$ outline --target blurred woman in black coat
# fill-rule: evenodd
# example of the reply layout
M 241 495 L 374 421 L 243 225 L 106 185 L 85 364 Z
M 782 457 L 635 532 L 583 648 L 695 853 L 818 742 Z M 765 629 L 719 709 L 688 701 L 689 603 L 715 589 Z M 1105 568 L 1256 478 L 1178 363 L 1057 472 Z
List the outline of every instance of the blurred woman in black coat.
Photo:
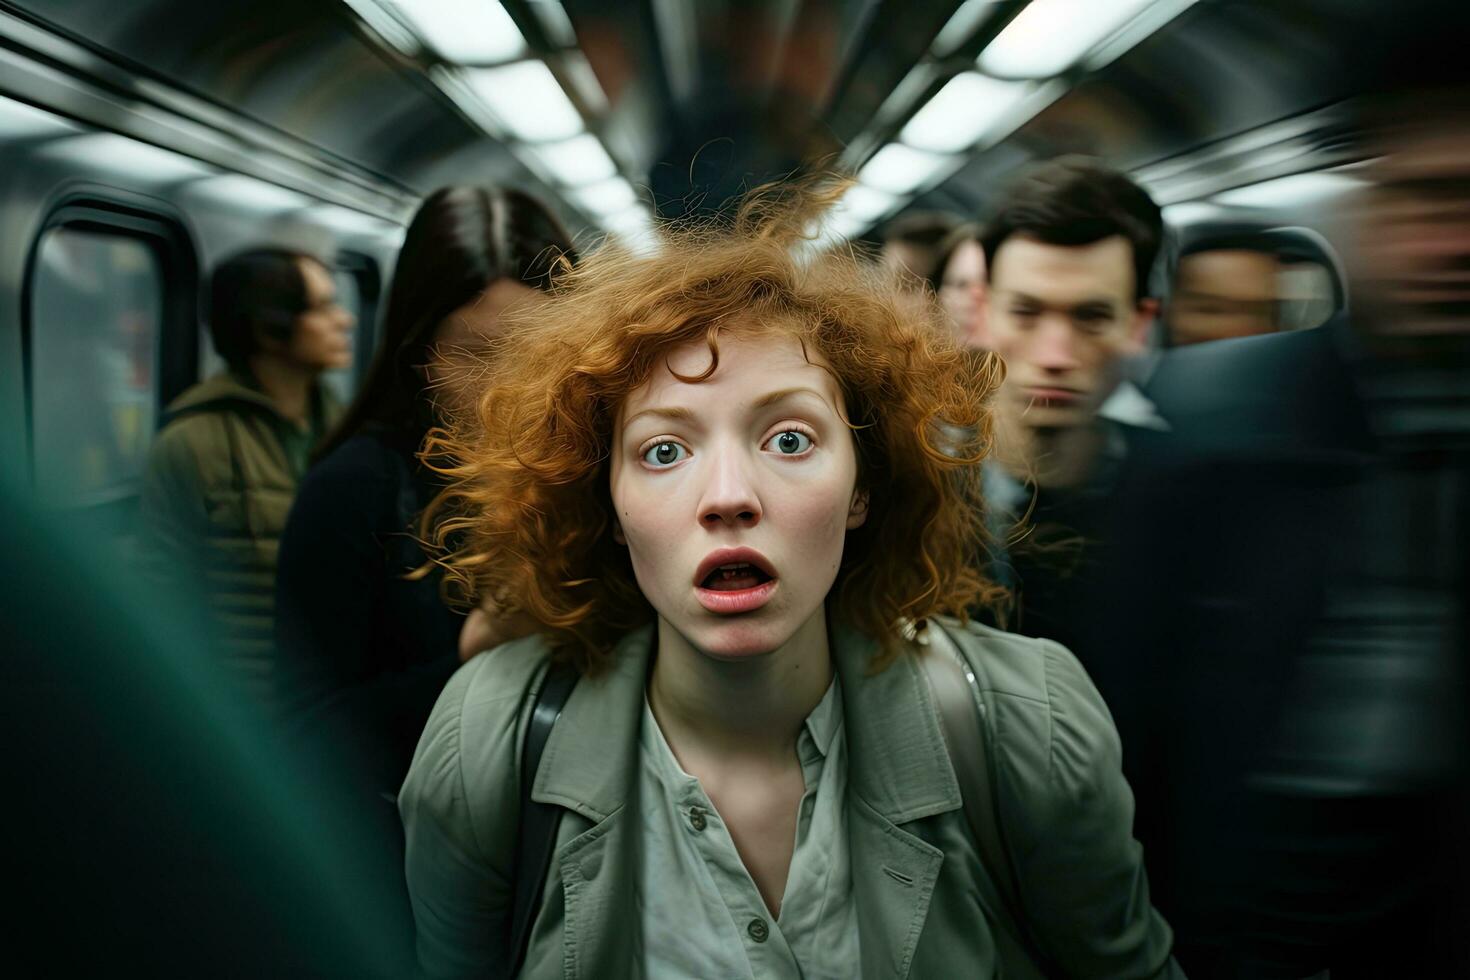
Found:
M 365 804 L 381 808 L 386 827 L 399 831 L 391 801 L 404 778 L 422 727 L 443 685 L 458 666 L 457 641 L 465 616 L 443 602 L 438 574 L 407 578 L 425 562 L 411 525 L 438 489 L 437 479 L 417 461 L 418 447 L 453 393 L 443 382 L 450 362 L 493 337 L 500 312 L 512 305 L 536 301 L 557 270 L 576 257 L 568 236 L 554 216 L 535 199 L 517 190 L 463 186 L 440 189 L 424 201 L 407 231 L 392 281 L 382 343 L 357 399 L 322 446 L 297 495 L 281 544 L 277 585 L 277 641 L 287 674 L 295 678 L 296 719 L 325 764 L 348 766 Z

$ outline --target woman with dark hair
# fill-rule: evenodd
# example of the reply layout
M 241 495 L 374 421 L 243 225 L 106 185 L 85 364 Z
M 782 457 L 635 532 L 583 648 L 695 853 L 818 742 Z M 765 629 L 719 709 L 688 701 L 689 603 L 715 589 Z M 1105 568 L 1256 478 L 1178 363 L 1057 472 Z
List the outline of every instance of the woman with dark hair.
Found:
M 941 243 L 939 255 L 931 283 L 948 317 L 957 340 L 966 347 L 984 349 L 988 347 L 984 329 L 987 274 L 985 256 L 981 243 L 982 228 L 971 223 L 959 227 Z
M 405 775 L 415 743 L 441 687 L 457 667 L 457 639 L 464 617 L 441 601 L 438 575 L 405 577 L 425 562 L 411 530 L 415 517 L 438 490 L 437 480 L 416 461 L 417 449 L 451 393 L 443 383 L 444 365 L 458 353 L 491 339 L 503 310 L 535 301 L 574 252 L 566 232 L 540 202 L 517 190 L 452 186 L 433 193 L 422 204 L 406 234 L 393 277 L 381 345 L 361 391 L 304 479 L 281 541 L 277 587 L 277 641 L 289 674 L 296 679 L 293 701 L 310 734 L 338 750 L 361 778 L 356 782 L 394 824 L 390 800 Z

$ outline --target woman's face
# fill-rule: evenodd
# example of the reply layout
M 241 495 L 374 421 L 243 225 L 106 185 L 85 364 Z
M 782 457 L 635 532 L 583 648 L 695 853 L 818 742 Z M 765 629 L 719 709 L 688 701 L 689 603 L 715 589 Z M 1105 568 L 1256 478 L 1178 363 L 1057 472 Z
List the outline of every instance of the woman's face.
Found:
M 496 335 L 500 319 L 510 309 L 543 300 L 543 294 L 531 287 L 511 279 L 502 278 L 495 281 L 473 300 L 450 313 L 439 325 L 434 335 L 430 359 L 425 368 L 431 383 L 440 385 L 455 374 L 455 365 L 466 353 L 474 350 Z
M 984 252 L 978 242 L 970 240 L 960 243 L 951 254 L 942 272 L 939 296 L 942 306 L 949 315 L 958 340 L 967 346 L 985 348 L 983 319 L 986 276 Z
M 816 354 L 809 363 L 794 336 L 762 332 L 754 336 L 721 334 L 719 370 L 701 383 L 685 383 L 674 376 L 698 377 L 711 361 L 703 341 L 674 349 L 648 382 L 628 396 L 615 421 L 610 483 L 617 518 L 639 586 L 662 619 L 704 655 L 728 661 L 777 650 L 821 610 L 840 566 L 847 531 L 863 523 L 867 499 L 856 489 L 857 463 L 852 434 L 842 420 L 842 398 L 835 381 Z

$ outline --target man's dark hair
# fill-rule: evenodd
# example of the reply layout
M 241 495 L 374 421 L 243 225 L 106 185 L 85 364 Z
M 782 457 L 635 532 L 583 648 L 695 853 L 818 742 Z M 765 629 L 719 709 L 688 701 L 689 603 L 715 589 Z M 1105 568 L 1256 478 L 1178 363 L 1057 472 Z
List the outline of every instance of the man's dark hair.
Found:
M 980 238 L 987 262 L 987 278 L 993 278 L 995 256 L 1002 244 L 1013 235 L 1022 234 L 1051 245 L 1086 246 L 1118 234 L 1128 241 L 1133 250 L 1136 300 L 1150 296 L 1150 274 L 1161 247 L 1163 228 L 1161 211 L 1148 194 L 1128 177 L 1089 158 L 1069 156 L 1043 163 L 1027 171 L 1014 185 Z
M 938 211 L 915 211 L 901 214 L 887 222 L 880 231 L 880 237 L 884 245 L 899 243 L 908 246 L 917 253 L 916 257 L 923 267 L 910 270 L 924 280 L 931 277 L 941 244 L 961 223 L 961 219 L 954 215 Z
M 880 236 L 884 242 L 900 242 L 925 247 L 937 247 L 962 222 L 958 217 L 944 212 L 930 211 L 902 213 L 884 225 Z
M 301 267 L 302 260 L 322 263 L 313 256 L 281 249 L 262 248 L 249 250 L 235 255 L 218 265 L 212 276 L 210 291 L 210 332 L 216 351 L 234 370 L 243 370 L 259 348 L 261 334 L 284 341 L 290 338 L 296 318 L 308 308 L 307 286 Z

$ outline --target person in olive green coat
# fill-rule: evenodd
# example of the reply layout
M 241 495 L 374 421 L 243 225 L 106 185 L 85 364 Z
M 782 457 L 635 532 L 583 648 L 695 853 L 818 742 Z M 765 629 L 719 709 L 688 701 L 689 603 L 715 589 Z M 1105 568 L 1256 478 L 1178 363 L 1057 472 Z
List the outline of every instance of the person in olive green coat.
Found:
M 1178 977 L 1169 927 L 1152 907 L 1113 721 L 1084 671 L 1065 648 L 947 619 L 996 594 L 968 559 L 985 543 L 977 471 L 989 430 L 986 406 L 1004 368 L 958 350 L 934 301 L 915 303 L 898 278 L 845 253 L 802 254 L 797 247 L 827 194 L 798 189 L 748 201 L 734 227 L 675 230 L 655 255 L 596 250 L 539 305 L 515 317 L 493 357 L 474 374 L 478 400 L 427 448 L 452 481 L 428 522 L 452 582 L 505 615 L 528 617 L 538 632 L 472 658 L 440 695 L 399 796 L 420 963 L 429 976 L 611 978 Z M 549 862 L 519 861 L 523 735 L 553 659 L 580 673 L 533 773 L 530 798 L 561 813 Z M 930 683 L 925 641 L 948 636 L 975 683 L 959 678 L 962 708 L 991 751 L 995 809 L 961 795 L 980 746 L 954 744 Z M 518 883 L 543 884 L 523 934 L 513 928 Z
M 195 581 L 207 602 L 200 618 L 233 672 L 253 697 L 270 706 L 282 696 L 273 640 L 274 582 L 278 544 L 298 484 L 307 467 L 310 451 L 339 413 L 338 405 L 318 379 L 323 371 L 351 365 L 353 317 L 338 304 L 332 275 L 322 263 L 308 256 L 275 250 L 254 250 L 221 263 L 211 281 L 211 336 L 228 369 L 187 390 L 167 408 L 165 423 L 150 452 L 140 504 L 142 557 L 154 578 L 162 582 Z

